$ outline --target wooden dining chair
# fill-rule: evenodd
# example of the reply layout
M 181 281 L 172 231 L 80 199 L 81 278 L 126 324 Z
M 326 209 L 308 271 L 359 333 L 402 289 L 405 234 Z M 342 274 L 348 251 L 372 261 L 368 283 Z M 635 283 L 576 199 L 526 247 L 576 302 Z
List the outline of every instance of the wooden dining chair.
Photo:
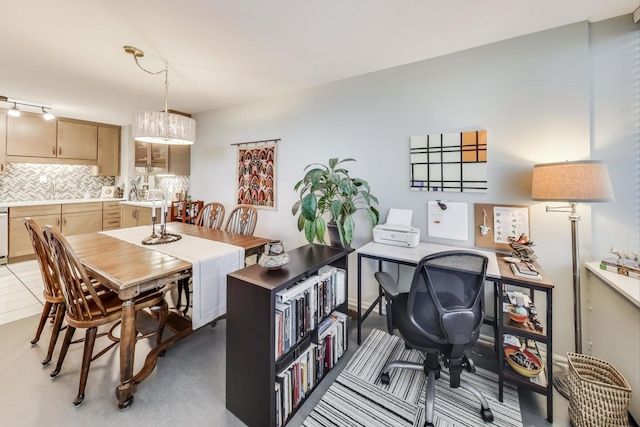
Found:
M 247 235 L 253 235 L 257 221 L 257 212 L 256 208 L 250 205 L 239 205 L 233 209 L 229 217 L 225 226 L 225 231 Z
M 207 204 L 202 208 L 197 217 L 195 224 L 196 225 L 218 230 L 220 229 L 224 221 L 225 209 L 223 205 L 217 202 L 213 202 Z
M 84 392 L 91 362 L 104 354 L 120 340 L 113 335 L 113 326 L 107 335 L 113 342 L 94 356 L 93 351 L 98 327 L 119 320 L 122 314 L 122 302 L 115 292 L 100 293 L 96 290 L 95 282 L 90 279 L 84 267 L 63 235 L 58 229 L 50 226 L 45 226 L 43 230 L 44 237 L 49 245 L 65 301 L 67 328 L 57 364 L 50 377 L 56 377 L 60 371 L 76 328 L 86 329 L 83 355 L 78 394 L 73 402 L 75 406 L 80 405 L 84 398 Z M 140 295 L 134 302 L 136 311 L 148 308 L 156 313 L 158 321 L 157 337 L 156 344 L 160 344 L 168 313 L 168 306 L 164 298 L 164 291 L 160 290 Z
M 40 337 L 47 320 L 53 316 L 53 328 L 47 353 L 41 364 L 47 365 L 50 361 L 61 329 L 65 311 L 65 306 L 64 297 L 61 290 L 57 274 L 49 248 L 41 229 L 33 219 L 29 218 L 25 218 L 24 223 L 27 229 L 32 243 L 43 281 L 43 297 L 45 302 L 37 329 L 35 337 L 30 341 L 33 346 L 39 341 Z

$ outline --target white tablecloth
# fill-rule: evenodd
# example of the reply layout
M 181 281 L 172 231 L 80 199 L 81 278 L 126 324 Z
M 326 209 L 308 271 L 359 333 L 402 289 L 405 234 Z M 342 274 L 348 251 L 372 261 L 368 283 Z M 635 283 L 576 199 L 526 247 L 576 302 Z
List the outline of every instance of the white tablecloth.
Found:
M 142 240 L 151 234 L 151 226 L 141 226 L 101 232 L 106 235 L 178 258 L 192 264 L 193 306 L 192 324 L 193 330 L 201 327 L 226 313 L 226 278 L 227 274 L 244 267 L 244 248 L 220 242 L 184 235 L 179 241 L 158 245 L 142 245 Z

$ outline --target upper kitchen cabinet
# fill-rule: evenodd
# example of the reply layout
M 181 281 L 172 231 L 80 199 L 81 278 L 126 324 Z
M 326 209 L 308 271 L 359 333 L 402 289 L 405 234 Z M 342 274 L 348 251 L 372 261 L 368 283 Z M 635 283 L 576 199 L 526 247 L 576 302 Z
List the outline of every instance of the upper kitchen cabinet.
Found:
M 143 174 L 153 174 L 157 173 L 175 175 L 190 175 L 190 145 L 173 145 L 145 143 L 137 141 L 135 143 L 135 168 L 144 168 L 136 171 Z
M 3 110 L 0 114 L 0 174 L 6 167 L 6 162 L 54 163 L 63 164 L 89 165 L 98 167 L 98 175 L 114 176 L 119 174 L 120 150 L 120 126 L 63 118 L 47 121 L 39 114 L 24 112 L 18 117 L 10 117 Z
M 116 176 L 120 174 L 120 127 L 98 126 L 98 145 L 97 160 L 98 176 Z
M 15 156 L 34 157 L 48 159 L 57 158 L 57 124 L 55 120 L 49 121 L 44 120 L 41 114 L 34 114 L 23 112 L 19 117 L 8 116 L 6 122 L 7 127 L 6 138 L 6 156 Z
M 190 153 L 191 145 L 169 145 L 169 158 L 168 173 L 174 175 L 190 175 Z
M 6 119 L 7 113 L 0 111 L 0 174 L 6 173 Z
M 167 144 L 154 144 L 135 141 L 135 168 L 144 168 L 146 173 L 159 172 L 166 172 L 168 165 L 169 152 Z
M 97 160 L 98 146 L 98 126 L 95 124 L 73 121 L 57 120 L 57 158 L 64 159 L 91 160 Z

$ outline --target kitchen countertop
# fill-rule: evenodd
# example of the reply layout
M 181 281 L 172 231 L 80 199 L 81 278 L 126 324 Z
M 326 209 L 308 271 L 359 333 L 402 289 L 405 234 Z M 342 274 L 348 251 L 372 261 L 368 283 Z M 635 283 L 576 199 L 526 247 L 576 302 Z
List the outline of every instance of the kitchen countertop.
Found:
M 121 204 L 126 205 L 141 207 L 152 208 L 153 201 L 121 201 Z M 156 208 L 160 208 L 161 205 L 159 201 L 156 201 L 156 205 L 155 203 Z
M 11 202 L 0 202 L 0 208 L 4 207 L 6 208 L 28 206 L 50 205 L 57 204 L 89 203 L 94 202 L 101 202 L 118 201 L 122 202 L 127 199 L 121 198 L 123 199 L 110 198 L 90 198 L 88 199 L 68 199 L 46 200 L 19 201 Z M 151 206 L 149 201 L 149 207 Z

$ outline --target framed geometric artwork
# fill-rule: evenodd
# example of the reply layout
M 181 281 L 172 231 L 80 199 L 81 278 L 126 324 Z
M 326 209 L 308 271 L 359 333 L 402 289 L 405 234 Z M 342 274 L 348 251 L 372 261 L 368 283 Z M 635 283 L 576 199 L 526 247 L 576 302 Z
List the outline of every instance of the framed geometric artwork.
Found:
M 485 193 L 487 189 L 487 130 L 477 130 L 456 133 L 415 136 L 410 138 L 410 164 L 411 168 L 410 189 L 416 191 L 453 192 L 466 192 Z
M 254 143 L 245 143 L 237 144 L 237 183 L 236 200 L 237 204 L 246 204 L 265 209 L 272 210 L 276 210 L 276 156 L 277 140 L 270 140 L 266 141 L 258 141 Z

